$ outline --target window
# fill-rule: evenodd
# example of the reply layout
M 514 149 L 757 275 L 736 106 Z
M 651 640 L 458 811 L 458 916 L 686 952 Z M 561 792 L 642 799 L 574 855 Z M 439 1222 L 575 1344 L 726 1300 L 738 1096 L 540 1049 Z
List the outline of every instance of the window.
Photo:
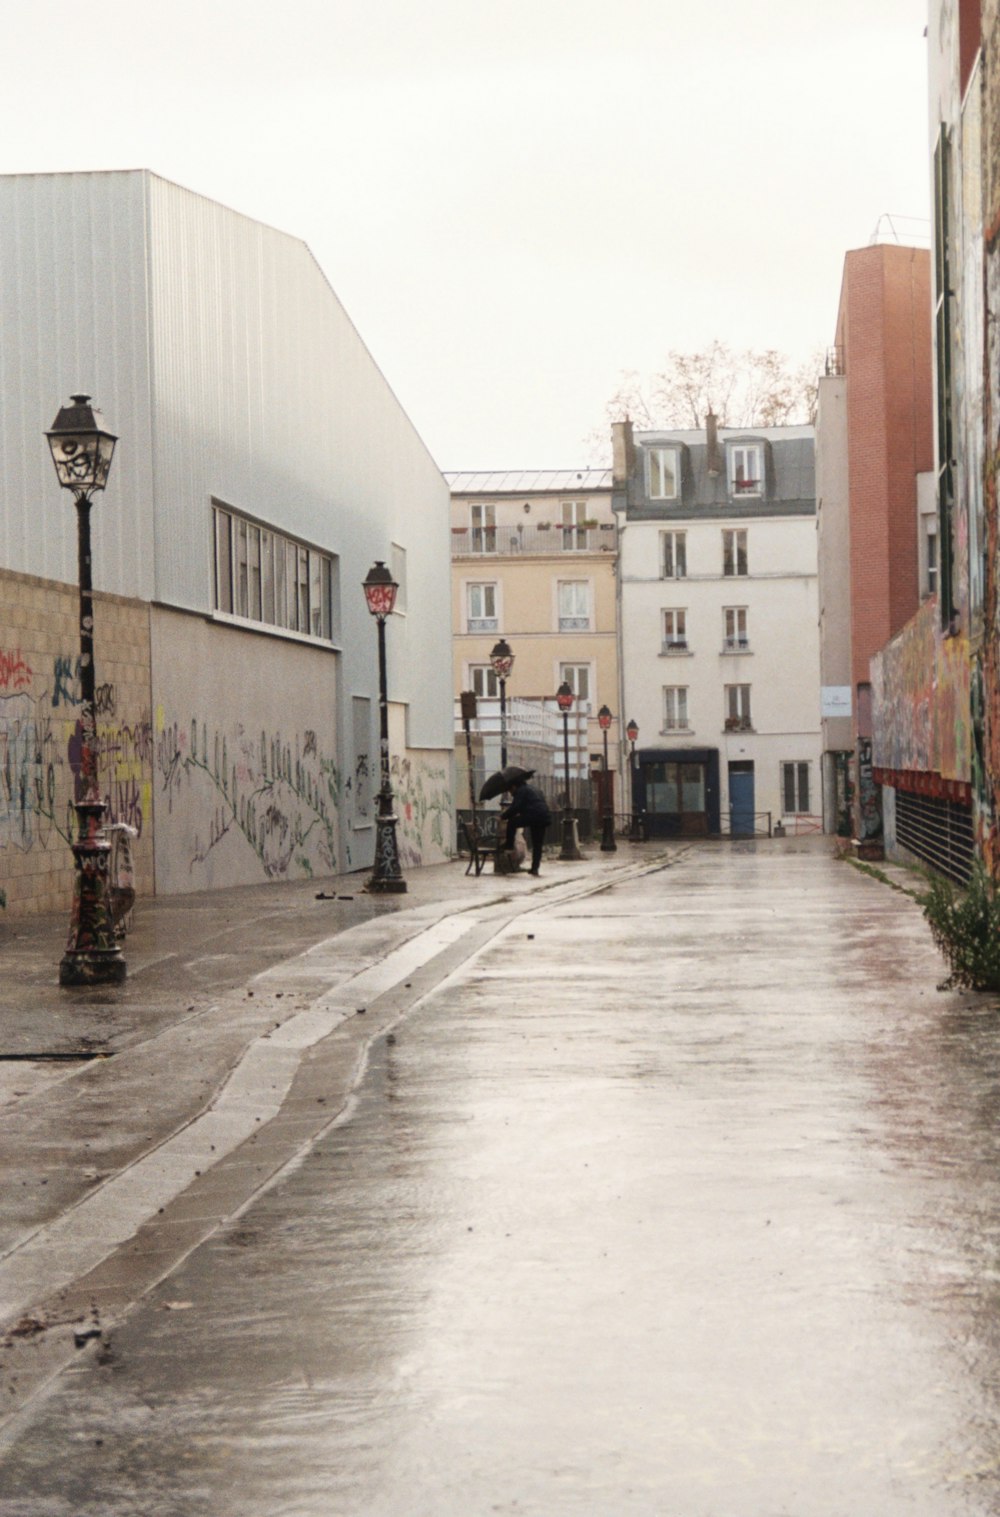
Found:
M 760 444 L 732 444 L 729 450 L 730 480 L 731 493 L 735 496 L 760 496 L 763 492 L 763 451 Z
M 658 447 L 649 449 L 647 453 L 648 475 L 648 491 L 650 499 L 671 500 L 676 499 L 679 494 L 679 474 L 677 449 Z
M 560 632 L 569 631 L 585 631 L 590 629 L 590 586 L 588 581 L 559 581 L 558 586 L 558 627 Z
M 339 632 L 337 559 L 257 524 L 224 507 L 214 505 L 215 611 L 331 641 Z
M 724 529 L 722 534 L 723 544 L 723 574 L 727 577 L 739 577 L 746 576 L 748 572 L 747 551 L 747 529 Z
M 661 577 L 666 578 L 682 578 L 686 576 L 686 533 L 682 532 L 667 531 L 660 534 L 661 550 Z
M 668 732 L 680 730 L 688 730 L 688 710 L 687 701 L 688 691 L 687 687 L 664 687 L 663 693 L 664 699 L 664 731 Z
M 750 690 L 750 684 L 734 684 L 724 686 L 725 710 L 724 726 L 726 730 L 751 730 Z
M 479 698 L 496 698 L 499 694 L 499 685 L 496 674 L 491 665 L 470 665 L 469 669 L 470 687 Z
M 472 551 L 482 553 L 496 552 L 496 509 L 494 504 L 474 504 L 470 506 L 471 520 Z
M 744 651 L 749 647 L 747 632 L 747 609 L 743 607 L 728 607 L 723 610 L 724 623 L 723 646 L 725 652 Z
M 937 531 L 927 533 L 926 539 L 926 573 L 927 593 L 932 594 L 936 591 L 938 582 L 938 555 L 937 551 L 938 543 Z
M 591 684 L 590 677 L 590 664 L 559 664 L 559 682 L 568 683 L 574 695 L 576 704 L 589 705 Z
M 810 814 L 809 775 L 809 762 L 783 762 L 781 766 L 782 780 L 782 800 L 784 815 Z
M 469 583 L 467 587 L 467 631 L 471 633 L 491 632 L 498 630 L 496 583 Z
M 686 623 L 686 611 L 682 609 L 665 609 L 663 613 L 663 635 L 662 646 L 664 652 L 687 651 Z
M 587 518 L 587 502 L 562 502 L 561 506 L 562 548 L 566 551 L 587 549 L 587 530 L 584 524 Z

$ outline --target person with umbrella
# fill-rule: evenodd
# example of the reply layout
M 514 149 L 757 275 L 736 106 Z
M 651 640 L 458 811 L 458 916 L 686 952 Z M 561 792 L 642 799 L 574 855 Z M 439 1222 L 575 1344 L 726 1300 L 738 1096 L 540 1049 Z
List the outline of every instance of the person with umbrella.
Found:
M 541 791 L 526 783 L 535 771 L 522 769 L 517 766 L 509 766 L 485 782 L 479 799 L 485 800 L 503 792 L 511 792 L 512 800 L 501 813 L 501 817 L 506 823 L 506 848 L 512 850 L 517 829 L 522 828 L 530 835 L 532 852 L 530 873 L 538 877 L 545 835 L 551 819 L 549 808 Z

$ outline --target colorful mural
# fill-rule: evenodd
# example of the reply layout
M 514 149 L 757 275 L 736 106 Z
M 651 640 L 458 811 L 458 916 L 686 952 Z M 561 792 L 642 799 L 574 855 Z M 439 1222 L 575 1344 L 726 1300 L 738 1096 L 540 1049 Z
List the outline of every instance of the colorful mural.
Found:
M 872 661 L 873 729 L 873 765 L 878 769 L 939 774 L 943 778 L 968 782 L 972 778 L 973 744 L 971 709 L 971 659 L 968 639 L 961 635 L 946 635 L 940 627 L 937 598 L 931 597 L 888 645 Z

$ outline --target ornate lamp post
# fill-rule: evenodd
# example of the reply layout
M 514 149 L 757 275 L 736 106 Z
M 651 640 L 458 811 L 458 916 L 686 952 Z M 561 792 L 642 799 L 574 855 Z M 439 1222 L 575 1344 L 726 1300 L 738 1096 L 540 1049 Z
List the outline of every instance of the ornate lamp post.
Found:
M 127 964 L 114 934 L 108 898 L 110 845 L 103 835 L 104 804 L 98 784 L 90 515 L 93 494 L 105 488 L 117 438 L 102 427 L 100 413 L 91 406 L 89 395 L 74 395 L 69 406 L 61 408 L 47 436 L 59 484 L 74 494 L 77 517 L 81 689 L 80 766 L 76 787 L 78 835 L 72 846 L 76 871 L 70 929 L 58 977 L 63 987 L 124 982 Z
M 602 830 L 601 851 L 617 851 L 617 845 L 614 836 L 614 806 L 608 807 L 608 734 L 613 718 L 609 707 L 604 703 L 598 713 L 598 721 L 603 737 L 603 778 L 601 794 L 601 814 Z
M 626 735 L 631 745 L 630 760 L 630 783 L 631 819 L 630 841 L 636 842 L 641 840 L 640 836 L 639 821 L 635 803 L 636 744 L 639 733 L 638 725 L 633 719 L 628 722 L 626 728 Z
M 568 724 L 569 714 L 574 702 L 573 692 L 568 682 L 564 681 L 557 691 L 556 700 L 563 719 L 563 734 L 565 789 L 565 801 L 562 823 L 562 842 L 560 856 L 560 860 L 573 860 L 580 859 L 581 855 L 575 840 L 572 811 L 570 803 L 570 778 Z
M 384 561 L 376 561 L 362 584 L 369 612 L 377 619 L 378 633 L 380 742 L 380 772 L 381 780 L 378 802 L 374 867 L 366 889 L 374 893 L 405 893 L 408 887 L 402 876 L 396 833 L 397 818 L 393 812 L 393 800 L 390 781 L 385 623 L 395 604 L 398 587 Z
M 501 756 L 500 767 L 504 769 L 507 765 L 506 691 L 506 683 L 510 675 L 514 661 L 514 654 L 505 639 L 500 639 L 491 650 L 490 659 L 492 668 L 499 684 L 500 696 L 500 724 Z

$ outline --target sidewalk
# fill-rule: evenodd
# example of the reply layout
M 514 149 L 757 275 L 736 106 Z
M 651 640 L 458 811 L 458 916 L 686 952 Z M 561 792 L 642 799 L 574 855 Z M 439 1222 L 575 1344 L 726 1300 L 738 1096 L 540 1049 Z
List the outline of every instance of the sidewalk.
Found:
M 0 1101 L 4 1090 L 3 1059 L 117 1052 L 252 982 L 256 975 L 326 939 L 364 923 L 384 921 L 384 944 L 396 942 L 402 928 L 391 920 L 421 910 L 421 921 L 509 895 L 542 890 L 637 856 L 651 858 L 655 845 L 645 845 L 645 851 L 624 843 L 616 855 L 601 855 L 596 848 L 580 863 L 547 862 L 540 880 L 526 873 L 498 878 L 488 869 L 478 878 L 465 875 L 466 859 L 410 872 L 405 895 L 366 895 L 367 872 L 304 881 L 261 884 L 179 896 L 139 898 L 124 949 L 129 974 L 124 986 L 66 990 L 58 986 L 58 969 L 69 925 L 70 900 L 63 913 L 7 920 L 0 912 L 0 953 L 4 969 L 0 1037 Z M 380 934 L 373 934 L 372 949 L 378 951 Z

